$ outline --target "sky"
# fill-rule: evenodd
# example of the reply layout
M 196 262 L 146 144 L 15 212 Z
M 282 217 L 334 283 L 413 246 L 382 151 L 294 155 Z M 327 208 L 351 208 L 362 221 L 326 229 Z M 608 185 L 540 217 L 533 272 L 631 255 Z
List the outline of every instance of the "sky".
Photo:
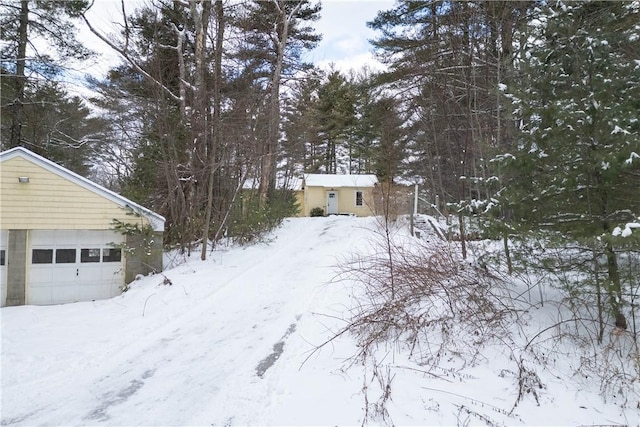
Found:
M 323 67 L 333 63 L 336 69 L 347 71 L 351 69 L 360 69 L 364 64 L 376 69 L 382 66 L 373 56 L 368 40 L 376 37 L 376 33 L 366 26 L 367 22 L 373 20 L 379 11 L 389 9 L 394 5 L 394 0 L 324 0 L 322 4 L 321 18 L 317 25 L 318 32 L 323 34 L 323 39 L 317 48 L 310 53 L 309 59 L 316 64 Z
M 315 23 L 318 32 L 322 34 L 322 40 L 316 49 L 307 53 L 305 59 L 323 68 L 329 68 L 332 64 L 335 69 L 347 72 L 351 69 L 359 69 L 366 65 L 373 69 L 379 69 L 383 67 L 374 57 L 368 40 L 375 37 L 375 32 L 367 27 L 367 22 L 375 18 L 378 11 L 392 8 L 394 0 L 323 0 L 322 4 L 321 19 Z M 120 62 L 119 56 L 113 52 L 83 25 L 80 29 L 80 39 L 90 48 L 100 53 L 100 57 L 83 67 L 79 72 L 103 76 L 109 68 Z M 122 22 L 120 0 L 97 0 L 87 16 L 93 26 L 100 28 L 107 34 L 116 34 L 119 30 L 119 23 Z M 134 2 L 128 1 L 124 3 L 128 13 L 132 12 Z

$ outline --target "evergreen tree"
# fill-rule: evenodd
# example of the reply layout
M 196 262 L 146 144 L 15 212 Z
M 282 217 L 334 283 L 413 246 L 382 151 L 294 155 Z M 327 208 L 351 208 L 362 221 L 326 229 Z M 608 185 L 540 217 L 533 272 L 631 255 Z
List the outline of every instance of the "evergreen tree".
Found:
M 322 170 L 326 173 L 346 172 L 349 166 L 344 162 L 348 155 L 348 141 L 350 129 L 355 124 L 355 97 L 353 85 L 349 82 L 337 71 L 332 71 L 318 90 L 317 104 L 315 108 L 315 114 L 318 125 L 318 138 L 323 147 L 324 155 L 322 159 L 318 159 L 319 163 L 310 167 L 316 170 Z
M 29 88 L 43 80 L 52 80 L 60 75 L 66 61 L 74 59 L 85 59 L 92 53 L 76 39 L 76 32 L 72 19 L 77 18 L 88 4 L 87 0 L 61 1 L 37 1 L 29 0 L 13 1 L 1 0 L 0 5 L 0 38 L 3 42 L 1 47 L 3 88 L 2 101 L 3 112 L 2 129 L 2 149 L 23 145 L 27 141 L 23 139 L 22 131 L 27 124 L 25 116 L 25 105 L 33 101 L 28 96 Z M 44 42 L 45 49 L 35 48 Z
M 385 129 L 384 126 L 396 126 L 398 108 L 390 98 L 384 101 L 393 104 L 392 111 L 381 112 L 383 101 L 376 101 L 380 96 L 375 94 L 371 86 L 371 76 L 367 75 L 353 76 L 346 76 L 337 71 L 333 70 L 326 74 L 315 70 L 296 85 L 291 97 L 287 99 L 285 106 L 285 155 L 287 164 L 297 164 L 291 171 L 314 173 L 374 173 L 379 165 L 376 158 L 381 148 L 382 133 L 397 133 L 397 129 Z
M 626 283 L 618 266 L 621 255 L 630 248 L 611 236 L 616 225 L 637 219 L 640 215 L 640 158 L 640 126 L 637 115 L 640 110 L 640 66 L 637 60 L 640 55 L 640 7 L 637 3 L 584 1 L 553 3 L 541 10 L 537 20 L 533 21 L 527 43 L 519 60 L 519 74 L 509 96 L 515 107 L 514 118 L 520 126 L 520 132 L 513 146 L 499 157 L 506 173 L 502 197 L 504 209 L 509 212 L 514 227 L 552 232 L 562 246 L 575 241 L 584 249 L 587 260 L 592 259 L 591 272 L 592 283 L 604 284 L 608 309 L 618 327 L 626 328 L 627 322 L 624 313 Z M 585 259 L 580 258 L 571 267 L 579 270 Z M 598 302 L 605 299 L 597 287 Z
M 285 166 L 285 175 L 299 177 L 305 172 L 317 172 L 323 156 L 323 152 L 319 135 L 316 111 L 319 87 L 321 86 L 324 73 L 318 69 L 313 68 L 303 78 L 296 80 L 291 86 L 283 101 L 283 130 L 284 138 L 282 142 L 282 151 L 279 163 Z
M 261 159 L 259 184 L 260 207 L 264 209 L 275 189 L 277 152 L 279 148 L 281 126 L 280 115 L 280 105 L 281 88 L 284 81 L 298 71 L 310 68 L 312 66 L 301 60 L 302 51 L 315 47 L 321 38 L 308 24 L 319 19 L 320 3 L 313 3 L 308 0 L 285 1 L 281 0 L 270 0 L 268 1 L 253 1 L 246 3 L 247 13 L 236 22 L 245 35 L 246 43 L 238 51 L 237 57 L 245 61 L 247 66 L 263 83 L 265 91 L 265 106 L 263 119 L 266 124 L 263 143 L 260 154 Z
M 83 176 L 92 177 L 100 173 L 100 168 L 96 166 L 93 160 L 106 144 L 108 126 L 105 120 L 93 115 L 91 110 L 80 98 L 69 95 L 59 82 L 43 80 L 25 87 L 23 94 L 25 101 L 21 108 L 20 145 L 61 165 Z M 11 101 L 15 93 L 12 79 L 2 79 L 1 83 L 2 103 L 0 107 L 0 115 L 9 122 L 2 133 L 3 148 L 9 148 L 12 116 L 15 111 Z
M 394 179 L 401 176 L 400 170 L 406 155 L 406 133 L 403 127 L 403 121 L 398 111 L 397 101 L 390 98 L 383 98 L 374 104 L 372 111 L 372 123 L 374 123 L 374 130 L 378 137 L 378 143 L 375 148 L 373 157 L 374 161 L 375 172 L 379 179 L 384 182 L 393 183 Z
M 380 76 L 380 83 L 392 88 L 402 102 L 401 110 L 406 111 L 407 131 L 412 135 L 409 144 L 412 161 L 407 164 L 406 174 L 412 177 L 422 177 L 431 194 L 438 194 L 443 201 L 458 203 L 479 197 L 482 189 L 479 185 L 489 173 L 485 159 L 488 149 L 503 144 L 505 123 L 501 119 L 502 112 L 497 94 L 498 85 L 506 80 L 510 70 L 513 47 L 513 35 L 524 20 L 530 2 L 496 2 L 431 0 L 427 1 L 400 0 L 393 9 L 382 12 L 368 25 L 381 33 L 373 42 L 377 54 L 390 68 Z

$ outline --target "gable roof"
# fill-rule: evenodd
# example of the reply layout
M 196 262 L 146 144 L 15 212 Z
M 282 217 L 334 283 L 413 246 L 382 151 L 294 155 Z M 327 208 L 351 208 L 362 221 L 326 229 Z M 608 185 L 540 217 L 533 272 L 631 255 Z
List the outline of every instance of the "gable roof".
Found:
M 325 174 L 305 174 L 305 182 L 306 186 L 333 187 L 354 187 L 359 188 L 372 187 L 378 183 L 377 176 L 372 174 L 362 175 L 347 175 Z
M 158 214 L 120 195 L 97 184 L 92 181 L 77 174 L 23 147 L 16 147 L 0 153 L 0 163 L 18 157 L 33 163 L 62 178 L 72 182 L 92 192 L 109 200 L 126 209 L 128 208 L 141 215 L 147 218 L 154 231 L 164 231 L 165 218 Z

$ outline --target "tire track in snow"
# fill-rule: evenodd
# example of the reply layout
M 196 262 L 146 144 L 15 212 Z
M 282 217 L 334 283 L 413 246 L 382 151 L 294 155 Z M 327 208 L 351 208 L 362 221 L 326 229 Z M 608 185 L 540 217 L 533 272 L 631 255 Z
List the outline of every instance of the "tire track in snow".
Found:
M 272 367 L 282 354 L 284 350 L 284 346 L 287 338 L 294 332 L 296 331 L 297 323 L 292 323 L 287 330 L 282 339 L 273 345 L 273 352 L 265 358 L 260 361 L 256 368 L 256 375 L 261 378 L 270 367 Z M 296 322 L 300 320 L 302 316 L 297 314 L 296 318 Z
M 193 357 L 188 355 L 198 351 L 201 342 L 188 343 L 181 337 L 199 335 L 193 325 L 201 323 L 204 317 L 211 319 L 208 331 L 220 344 L 227 347 L 235 341 L 234 347 L 242 347 L 243 358 L 247 360 L 246 366 L 255 365 L 268 352 L 265 348 L 269 338 L 280 328 L 276 326 L 286 320 L 281 315 L 282 308 L 271 299 L 264 301 L 264 296 L 257 292 L 249 279 L 256 276 L 266 277 L 273 273 L 274 260 L 281 260 L 283 252 L 300 253 L 310 246 L 310 242 L 317 242 L 322 234 L 335 225 L 336 218 L 314 227 L 299 225 L 288 229 L 286 233 L 280 233 L 263 258 L 233 276 L 215 285 L 215 289 L 188 312 L 175 318 L 167 325 L 144 339 L 145 343 L 129 354 L 122 354 L 108 378 L 97 379 L 103 391 L 98 396 L 98 403 L 90 413 L 96 421 L 113 420 L 107 412 L 128 401 L 117 397 L 121 390 L 130 390 L 132 385 L 136 385 L 135 392 L 140 392 L 140 399 L 131 392 L 132 401 L 142 400 L 144 392 L 139 390 L 146 384 L 137 379 L 143 375 L 139 371 L 150 367 L 161 370 L 166 363 L 188 366 L 206 359 L 216 366 L 232 365 L 238 354 L 226 357 L 205 352 Z M 246 316 L 224 313 L 224 307 L 216 308 L 216 301 L 226 300 L 232 295 L 237 294 L 242 286 L 255 295 L 247 296 L 247 313 L 260 313 L 261 305 L 263 313 L 257 326 L 244 323 L 244 318 L 254 321 L 256 316 Z M 144 356 L 149 363 L 144 367 L 134 368 L 123 377 L 118 377 L 117 372 L 121 370 L 121 365 Z M 224 383 L 228 377 L 235 374 L 222 368 L 214 374 L 207 373 L 202 376 L 210 382 Z M 271 367 L 283 351 L 285 335 L 275 346 L 274 350 L 267 358 L 271 363 L 265 362 L 264 369 Z M 285 272 L 278 270 L 274 281 L 282 281 Z M 185 382 L 179 377 L 173 387 L 180 389 Z M 173 351 L 175 339 L 180 342 L 180 352 Z M 167 272 L 168 276 L 178 285 L 180 279 Z M 284 294 L 279 297 L 280 304 L 286 305 L 286 298 Z M 264 253 L 260 247 L 251 247 L 246 249 Z M 282 286 L 275 286 L 278 292 L 287 292 Z M 108 404 L 100 400 L 105 396 L 117 396 L 106 400 Z M 223 321 L 222 325 L 215 324 L 220 316 Z M 224 322 L 229 319 L 234 319 L 233 324 Z M 197 402 L 190 403 L 197 410 Z M 264 307 L 264 302 L 271 303 Z
M 189 296 L 181 284 L 185 272 L 179 268 L 165 272 L 175 286 L 150 289 L 148 284 L 121 297 L 98 305 L 98 310 L 88 305 L 78 307 L 86 315 L 92 311 L 99 316 L 118 316 L 94 324 L 110 334 L 86 343 L 87 354 L 80 365 L 65 369 L 59 360 L 51 367 L 64 368 L 52 375 L 56 380 L 39 386 L 37 392 L 24 386 L 31 378 L 6 391 L 31 398 L 37 396 L 32 410 L 6 415 L 6 420 L 18 420 L 25 424 L 84 424 L 129 425 L 134 418 L 136 424 L 209 424 L 214 420 L 233 419 L 241 424 L 255 423 L 272 400 L 263 398 L 277 391 L 278 381 L 270 372 L 287 349 L 286 343 L 292 335 L 300 333 L 297 326 L 321 294 L 317 279 L 329 275 L 329 268 L 345 245 L 340 242 L 356 223 L 350 218 L 325 218 L 312 221 L 298 220 L 287 221 L 269 246 L 259 245 L 241 250 L 233 249 L 232 265 L 221 265 L 220 272 L 199 261 L 192 262 L 193 270 L 202 268 L 203 272 L 187 277 L 193 292 Z M 148 302 L 145 317 L 136 317 L 133 313 Z M 108 321 L 115 322 L 110 331 L 104 329 Z M 262 376 L 255 370 L 264 360 Z M 162 313 L 165 307 L 170 307 L 166 315 Z

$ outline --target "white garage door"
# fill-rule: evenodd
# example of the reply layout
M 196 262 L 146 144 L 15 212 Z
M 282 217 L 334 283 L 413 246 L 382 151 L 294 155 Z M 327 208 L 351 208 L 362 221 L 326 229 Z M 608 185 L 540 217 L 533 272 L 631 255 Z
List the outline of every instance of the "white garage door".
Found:
M 122 251 L 113 247 L 110 243 L 120 243 L 124 240 L 121 235 L 112 231 L 56 230 L 32 230 L 30 234 L 31 247 L 28 256 L 29 273 L 26 300 L 26 304 L 53 304 L 111 298 L 119 293 L 119 288 L 123 284 L 124 270 Z
M 7 286 L 7 274 L 6 270 L 7 258 L 7 239 L 8 237 L 7 230 L 0 230 L 0 306 L 6 306 Z

